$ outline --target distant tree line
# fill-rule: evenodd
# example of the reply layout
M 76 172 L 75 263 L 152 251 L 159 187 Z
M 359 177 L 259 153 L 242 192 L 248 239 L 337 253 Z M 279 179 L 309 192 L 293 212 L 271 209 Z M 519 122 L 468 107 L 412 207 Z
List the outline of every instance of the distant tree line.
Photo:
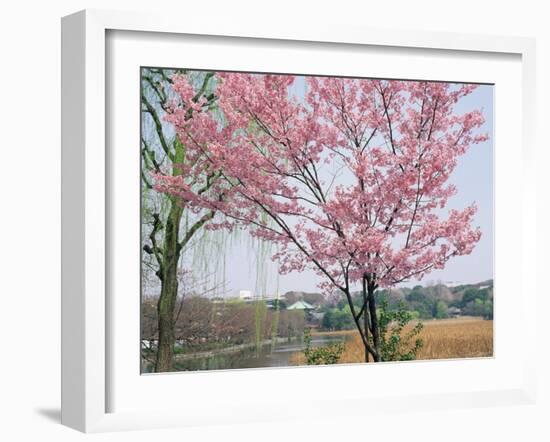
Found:
M 478 316 L 487 319 L 493 319 L 493 281 L 489 281 L 473 285 L 462 285 L 454 287 L 449 287 L 443 284 L 428 286 L 417 285 L 412 288 L 401 288 L 389 290 L 379 290 L 376 294 L 379 305 L 385 302 L 390 310 L 397 310 L 401 304 L 411 314 L 413 319 L 444 319 L 454 316 Z M 319 308 L 324 313 L 319 325 L 322 330 L 345 330 L 355 328 L 349 313 L 349 306 L 344 299 L 332 304 L 326 303 Z M 361 302 L 360 295 L 356 294 L 353 302 L 359 307 Z

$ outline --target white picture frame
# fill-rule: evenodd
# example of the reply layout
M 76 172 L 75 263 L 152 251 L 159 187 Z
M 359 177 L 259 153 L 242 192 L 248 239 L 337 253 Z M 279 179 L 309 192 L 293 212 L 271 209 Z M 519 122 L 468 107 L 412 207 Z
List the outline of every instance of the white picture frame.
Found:
M 535 219 L 536 191 L 534 168 L 535 45 L 533 39 L 408 31 L 394 31 L 347 27 L 281 24 L 212 21 L 182 24 L 178 18 L 165 15 L 88 10 L 62 18 L 62 354 L 62 423 L 84 432 L 194 425 L 208 425 L 213 419 L 198 405 L 193 412 L 172 405 L 162 409 L 113 410 L 109 403 L 109 395 L 113 387 L 110 373 L 113 357 L 108 337 L 113 318 L 108 297 L 108 247 L 111 231 L 108 227 L 109 205 L 108 165 L 106 122 L 110 116 L 107 107 L 109 89 L 106 78 L 107 56 L 107 33 L 113 31 L 155 32 L 164 35 L 214 36 L 224 38 L 268 39 L 289 44 L 303 42 L 384 48 L 421 49 L 432 51 L 469 52 L 481 57 L 485 54 L 506 54 L 520 57 L 521 69 L 521 187 L 519 194 L 522 209 L 518 221 Z M 507 384 L 487 389 L 478 387 L 460 392 L 437 391 L 426 394 L 403 395 L 398 392 L 377 396 L 376 411 L 396 412 L 414 408 L 432 409 L 509 404 L 533 403 L 535 395 L 535 373 L 534 358 L 526 357 Z M 254 411 L 245 415 L 222 410 L 215 415 L 216 422 L 249 422 L 281 419 L 311 415 L 319 416 L 328 413 L 325 401 L 313 398 L 309 401 L 310 409 L 305 411 L 302 403 L 292 401 L 285 407 L 255 407 L 246 394 L 233 399 L 235 410 L 248 408 Z M 535 230 L 522 223 L 518 245 L 521 256 L 521 295 L 517 300 L 520 310 L 535 303 L 536 290 L 535 267 L 536 245 Z M 372 402 L 363 403 L 359 398 L 335 394 L 327 400 L 339 403 L 338 414 L 375 412 Z M 534 353 L 536 323 L 524 321 L 526 355 Z M 232 382 L 248 382 L 241 371 L 233 374 Z M 168 388 L 177 375 L 164 375 L 163 388 Z M 347 372 L 350 377 L 359 376 L 360 367 L 356 366 Z M 387 365 L 369 368 L 385 371 L 396 370 Z

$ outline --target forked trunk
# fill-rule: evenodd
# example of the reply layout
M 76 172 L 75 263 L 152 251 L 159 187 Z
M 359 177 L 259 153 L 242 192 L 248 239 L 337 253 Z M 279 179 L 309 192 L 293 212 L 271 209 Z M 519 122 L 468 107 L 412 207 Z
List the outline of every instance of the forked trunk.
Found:
M 359 329 L 359 324 L 357 324 L 359 330 L 363 335 L 365 358 L 365 362 L 369 362 L 369 355 L 374 362 L 381 362 L 381 350 L 380 333 L 376 305 L 375 292 L 376 286 L 372 281 L 369 275 L 365 275 L 363 278 L 362 296 L 363 304 L 363 330 Z M 370 333 L 371 339 L 368 338 Z
M 374 292 L 375 288 L 369 283 L 368 292 L 368 305 L 372 338 L 373 343 L 374 351 L 372 355 L 375 362 L 381 362 L 381 350 L 380 333 L 378 320 L 376 306 L 376 302 Z

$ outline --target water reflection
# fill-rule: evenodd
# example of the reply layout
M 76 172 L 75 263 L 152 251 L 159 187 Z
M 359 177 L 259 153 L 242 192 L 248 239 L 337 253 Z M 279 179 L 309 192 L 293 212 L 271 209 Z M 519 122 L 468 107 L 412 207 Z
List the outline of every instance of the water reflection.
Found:
M 268 344 L 261 347 L 257 350 L 254 346 L 227 353 L 222 353 L 206 356 L 208 357 L 187 358 L 176 362 L 175 366 L 177 371 L 215 370 L 224 369 L 249 368 L 272 367 L 280 367 L 292 365 L 290 359 L 293 354 L 304 350 L 305 346 L 303 342 L 295 341 L 290 342 L 281 342 L 274 345 Z M 323 335 L 321 336 L 313 336 L 312 343 L 313 347 L 345 341 L 346 335 L 329 336 Z

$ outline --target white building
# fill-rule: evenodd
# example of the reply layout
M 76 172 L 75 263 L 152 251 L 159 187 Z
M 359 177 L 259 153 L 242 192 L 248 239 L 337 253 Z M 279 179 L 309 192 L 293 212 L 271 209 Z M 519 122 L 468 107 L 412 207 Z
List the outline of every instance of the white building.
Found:
M 249 300 L 254 298 L 252 291 L 248 290 L 240 290 L 239 295 L 239 299 L 244 300 Z

